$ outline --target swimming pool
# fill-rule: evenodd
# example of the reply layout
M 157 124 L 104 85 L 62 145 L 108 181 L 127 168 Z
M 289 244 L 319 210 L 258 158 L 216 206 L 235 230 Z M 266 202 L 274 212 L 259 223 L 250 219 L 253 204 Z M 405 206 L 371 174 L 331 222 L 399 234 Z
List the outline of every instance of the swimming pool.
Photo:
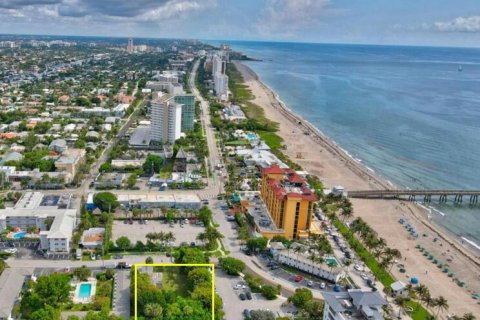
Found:
M 84 283 L 80 284 L 78 295 L 79 298 L 90 298 L 92 289 L 92 284 L 90 283 Z
M 248 139 L 251 140 L 257 139 L 257 135 L 252 133 L 248 133 L 247 136 Z
M 13 234 L 13 238 L 16 239 L 24 238 L 26 236 L 27 232 L 21 231 L 22 232 L 18 232 Z
M 334 258 L 325 258 L 325 263 L 330 264 L 334 266 L 337 266 L 338 264 L 337 260 Z

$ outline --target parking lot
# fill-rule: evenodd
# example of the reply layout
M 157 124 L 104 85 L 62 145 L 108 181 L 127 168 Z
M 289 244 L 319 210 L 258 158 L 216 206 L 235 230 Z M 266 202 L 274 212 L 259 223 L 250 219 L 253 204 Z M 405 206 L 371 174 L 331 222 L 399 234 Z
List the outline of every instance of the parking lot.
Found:
M 196 239 L 197 235 L 204 230 L 204 228 L 194 224 L 186 223 L 182 225 L 179 223 L 175 223 L 171 226 L 163 220 L 148 220 L 146 224 L 142 224 L 138 221 L 133 221 L 133 224 L 125 224 L 124 221 L 114 221 L 113 226 L 113 241 L 122 236 L 127 236 L 134 245 L 138 241 L 146 242 L 146 234 L 153 232 L 172 232 L 175 237 L 174 245 L 178 246 L 183 242 L 192 243 L 190 242 L 200 243 Z
M 222 298 L 224 303 L 225 319 L 234 320 L 240 320 L 244 319 L 243 314 L 243 310 L 271 310 L 277 317 L 286 316 L 296 310 L 292 305 L 282 306 L 282 304 L 287 301 L 284 297 L 280 297 L 275 300 L 266 300 L 260 293 L 252 293 L 252 300 L 247 299 L 243 300 L 240 299 L 240 293 L 245 293 L 250 289 L 244 284 L 240 284 L 242 279 L 239 277 L 227 276 L 222 270 L 216 269 L 216 275 L 215 280 L 217 291 Z

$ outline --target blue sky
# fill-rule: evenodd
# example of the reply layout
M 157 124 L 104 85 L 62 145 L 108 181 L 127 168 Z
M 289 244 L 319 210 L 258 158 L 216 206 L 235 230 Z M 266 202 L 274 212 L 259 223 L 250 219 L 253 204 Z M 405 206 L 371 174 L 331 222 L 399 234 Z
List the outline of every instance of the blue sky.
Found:
M 234 1 L 220 0 L 0 0 L 0 32 L 9 33 L 117 36 L 249 40 L 393 44 L 462 46 L 480 46 L 480 0 L 238 0 Z

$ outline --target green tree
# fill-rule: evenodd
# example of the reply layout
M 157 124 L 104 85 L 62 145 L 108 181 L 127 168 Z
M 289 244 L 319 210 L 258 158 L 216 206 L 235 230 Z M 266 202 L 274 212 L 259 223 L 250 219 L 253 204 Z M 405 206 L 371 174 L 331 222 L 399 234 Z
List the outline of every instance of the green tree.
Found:
M 90 269 L 86 266 L 84 265 L 80 267 L 75 269 L 73 273 L 73 275 L 82 281 L 87 281 L 89 277 L 90 277 L 92 273 Z
M 304 308 L 307 303 L 313 299 L 313 295 L 311 290 L 306 288 L 298 288 L 294 291 L 296 292 L 288 298 L 288 301 L 292 303 L 295 307 L 300 308 Z
M 217 240 L 222 239 L 224 236 L 215 228 L 210 225 L 206 227 L 205 231 L 200 233 L 197 235 L 197 239 L 207 244 L 207 248 L 210 250 L 216 249 L 215 248 Z
M 251 313 L 251 320 L 275 320 L 275 316 L 273 312 L 266 310 L 252 310 Z
M 94 195 L 94 204 L 101 210 L 105 212 L 111 212 L 115 210 L 120 205 L 117 199 L 116 195 L 110 192 L 99 192 Z
M 210 224 L 211 219 L 212 221 L 212 211 L 210 210 L 208 206 L 204 206 L 199 210 L 198 215 L 198 219 L 203 222 L 205 226 L 211 225 Z
M 129 238 L 125 236 L 122 236 L 118 238 L 115 243 L 118 248 L 124 251 L 130 248 L 132 244 Z
M 277 287 L 270 285 L 263 285 L 261 289 L 261 292 L 264 297 L 269 300 L 275 300 L 280 293 L 280 291 L 279 287 Z
M 104 163 L 99 167 L 99 171 L 102 172 L 112 172 L 112 166 L 110 162 L 106 162 Z
M 175 253 L 175 263 L 188 264 L 201 264 L 208 263 L 208 259 L 205 255 L 203 251 L 197 248 L 185 247 L 180 247 Z
M 75 142 L 75 146 L 74 144 L 75 148 L 77 148 L 84 149 L 86 145 L 85 141 L 83 139 L 79 139 Z
M 51 306 L 47 305 L 42 309 L 37 310 L 31 314 L 30 319 L 33 320 L 59 320 L 61 319 L 60 314 L 60 310 L 54 308 Z
M 308 320 L 312 320 L 321 319 L 323 314 L 324 306 L 323 302 L 317 301 L 312 300 L 307 302 L 304 306 L 302 312 L 299 314 L 303 317 L 302 319 Z
M 207 268 L 203 267 L 197 267 L 199 268 L 195 268 L 188 272 L 188 279 L 192 286 L 193 287 L 199 286 L 206 283 L 210 284 L 212 279 L 211 278 L 211 274 L 209 270 Z
M 154 262 L 153 258 L 150 256 L 146 258 L 145 263 L 148 264 L 153 264 Z
M 34 287 L 34 292 L 45 301 L 45 305 L 46 304 L 56 307 L 60 304 L 68 301 L 70 294 L 70 276 L 67 274 L 59 274 L 55 273 L 50 275 L 46 276 L 39 277 Z
M 248 239 L 246 245 L 249 250 L 253 252 L 255 252 L 262 251 L 266 249 L 268 243 L 268 239 L 264 237 L 257 237 L 259 238 L 254 238 Z
M 144 314 L 148 317 L 150 317 L 156 319 L 156 320 L 159 319 L 163 318 L 163 308 L 161 304 L 157 303 L 148 303 L 150 304 L 146 304 L 144 308 Z
M 219 259 L 220 265 L 225 272 L 230 275 L 237 275 L 244 270 L 246 266 L 244 262 L 238 259 L 236 259 L 232 257 L 223 257 Z
M 143 170 L 147 175 L 151 175 L 156 172 L 156 173 L 160 173 L 161 167 L 163 163 L 163 158 L 160 156 L 152 154 L 149 154 L 146 159 L 142 166 Z

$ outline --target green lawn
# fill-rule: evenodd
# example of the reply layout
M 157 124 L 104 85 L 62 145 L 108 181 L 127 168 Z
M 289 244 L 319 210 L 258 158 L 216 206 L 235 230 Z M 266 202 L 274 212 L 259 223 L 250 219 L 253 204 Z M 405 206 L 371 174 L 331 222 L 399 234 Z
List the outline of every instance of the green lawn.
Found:
M 160 178 L 165 179 L 171 178 L 170 177 L 173 170 L 173 162 L 166 162 L 161 168 L 160 175 L 159 173 Z
M 171 290 L 176 292 L 182 296 L 188 296 L 188 289 L 187 276 L 181 273 L 179 267 L 162 267 L 162 288 L 167 290 Z
M 418 302 L 413 301 L 409 301 L 405 304 L 413 309 L 413 312 L 409 314 L 412 319 L 415 320 L 424 320 L 429 318 L 429 314 L 427 310 L 422 306 L 417 303 Z
M 249 145 L 249 141 L 245 139 L 242 140 L 236 140 L 225 142 L 225 145 L 230 146 Z
M 280 149 L 282 146 L 283 142 L 283 138 L 282 138 L 275 133 L 273 132 L 261 131 L 256 132 L 258 133 L 261 138 L 271 149 L 276 150 Z

